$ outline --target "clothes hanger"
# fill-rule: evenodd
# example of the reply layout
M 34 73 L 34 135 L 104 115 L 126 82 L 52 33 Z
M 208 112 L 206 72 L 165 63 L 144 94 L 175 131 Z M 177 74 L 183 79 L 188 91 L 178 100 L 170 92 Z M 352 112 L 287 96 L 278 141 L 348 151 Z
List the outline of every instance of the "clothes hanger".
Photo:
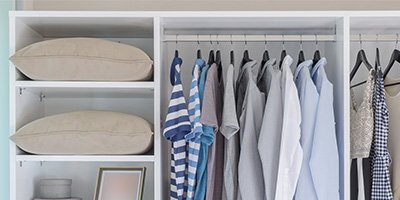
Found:
M 234 65 L 234 53 L 233 46 L 232 35 L 230 35 L 231 48 L 230 55 L 230 64 Z
M 280 70 L 283 62 L 283 61 L 287 54 L 285 48 L 285 43 L 284 36 L 282 33 L 282 45 L 281 60 L 279 66 Z
M 316 49 L 314 53 L 313 59 L 313 63 L 312 67 L 314 67 L 321 58 L 320 53 L 318 46 L 318 40 L 317 36 L 318 37 L 316 33 L 315 35 L 315 39 Z
M 176 46 L 175 53 L 175 57 L 179 57 L 178 46 L 178 33 L 176 36 Z
M 303 50 L 303 46 L 302 35 L 300 35 L 300 51 L 299 53 L 297 66 L 299 66 L 299 64 L 305 61 L 305 58 Z
M 378 34 L 376 34 L 376 50 L 375 65 L 375 72 L 377 69 L 379 65 L 380 67 L 380 54 L 378 46 Z M 368 81 L 364 80 L 366 81 L 361 82 L 350 87 L 351 88 L 353 88 L 364 84 Z
M 198 46 L 197 55 L 197 59 L 202 59 L 201 51 L 199 39 L 199 34 L 197 34 L 197 42 Z
M 217 64 L 218 78 L 219 81 L 221 81 L 222 71 L 222 61 L 221 57 L 220 48 L 218 37 L 218 34 L 217 33 L 216 40 L 218 48 L 216 54 L 216 59 L 215 63 Z
M 214 58 L 214 54 L 213 45 L 211 38 L 211 34 L 210 37 L 210 39 L 211 49 L 209 53 L 209 56 L 208 63 L 206 64 L 211 65 L 215 62 Z
M 360 41 L 360 49 L 357 55 L 356 62 L 354 67 L 350 74 L 350 82 L 353 79 L 357 71 L 363 62 L 368 71 L 370 71 L 372 68 L 371 64 L 368 61 L 366 55 L 363 49 L 362 50 L 362 45 L 361 34 L 359 35 Z
M 397 47 L 398 45 L 398 40 L 399 34 L 396 34 L 396 41 L 395 48 L 392 54 L 388 65 L 385 70 L 383 74 L 383 78 L 386 78 L 387 75 L 393 66 L 395 62 L 399 62 L 400 64 L 400 52 Z
M 247 39 L 246 35 L 244 35 L 245 39 L 245 50 L 243 54 L 242 65 L 243 65 L 248 62 L 252 61 L 252 59 L 250 59 L 248 49 L 247 43 Z
M 396 42 L 395 49 L 392 54 L 391 58 L 389 62 L 389 64 L 385 71 L 383 75 L 384 80 L 385 79 L 388 73 L 393 66 L 395 62 L 396 61 L 400 63 L 400 52 L 397 47 L 398 45 L 398 39 L 399 35 L 397 32 L 396 37 Z M 399 85 L 400 83 L 400 82 L 394 82 L 396 83 L 391 83 L 383 86 L 387 87 L 393 86 L 395 85 Z
M 261 69 L 269 59 L 270 59 L 268 50 L 267 49 L 267 39 L 265 34 L 264 33 L 265 45 L 265 50 L 262 57 L 261 65 L 260 69 L 261 71 Z

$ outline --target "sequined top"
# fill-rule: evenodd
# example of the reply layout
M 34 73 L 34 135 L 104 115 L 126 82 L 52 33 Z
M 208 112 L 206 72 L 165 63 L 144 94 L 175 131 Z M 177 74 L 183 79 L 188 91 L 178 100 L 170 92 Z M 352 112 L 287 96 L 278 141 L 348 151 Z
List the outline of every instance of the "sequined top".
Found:
M 353 89 L 350 89 L 351 95 L 352 104 L 351 113 L 351 123 L 350 142 L 351 146 L 350 149 L 351 159 L 358 158 L 368 158 L 370 153 L 374 130 L 374 119 L 372 103 L 375 78 L 374 77 L 374 71 L 375 70 L 371 69 L 368 77 L 365 90 L 363 96 L 363 100 L 361 104 L 357 110 L 357 105 Z

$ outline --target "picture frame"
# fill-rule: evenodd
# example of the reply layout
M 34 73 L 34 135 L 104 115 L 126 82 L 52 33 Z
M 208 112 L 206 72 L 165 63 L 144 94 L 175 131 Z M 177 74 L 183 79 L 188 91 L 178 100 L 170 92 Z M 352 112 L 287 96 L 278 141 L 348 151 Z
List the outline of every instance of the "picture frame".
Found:
M 142 200 L 143 194 L 144 180 L 146 167 L 99 167 L 98 174 L 95 191 L 94 200 Z

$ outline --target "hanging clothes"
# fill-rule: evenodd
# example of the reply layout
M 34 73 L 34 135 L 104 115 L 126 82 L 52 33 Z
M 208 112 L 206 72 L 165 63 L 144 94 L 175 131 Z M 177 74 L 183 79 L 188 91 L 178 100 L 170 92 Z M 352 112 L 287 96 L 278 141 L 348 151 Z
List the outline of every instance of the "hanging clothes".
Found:
M 300 143 L 303 150 L 303 160 L 295 195 L 294 198 L 296 200 L 318 200 L 311 172 L 310 165 L 310 160 L 313 149 L 312 148 L 314 136 L 314 130 L 316 118 L 319 95 L 310 74 L 310 68 L 312 67 L 313 61 L 312 60 L 308 60 L 299 64 L 296 69 L 294 74 L 294 78 L 298 92 L 301 110 L 301 117 L 302 121 L 300 125 L 301 130 L 301 134 Z
M 171 83 L 173 86 L 170 103 L 169 103 L 167 116 L 166 116 L 164 132 L 163 133 L 164 137 L 172 142 L 171 155 L 171 186 L 170 199 L 176 199 L 181 200 L 185 199 L 185 194 L 186 194 L 184 186 L 185 179 L 186 161 L 186 145 L 185 136 L 190 133 L 191 129 L 191 125 L 189 119 L 186 101 L 184 97 L 180 71 L 182 62 L 182 59 L 178 57 L 175 57 L 172 63 L 171 68 Z
M 224 135 L 225 139 L 225 152 L 224 159 L 225 157 L 224 172 L 224 189 L 225 193 L 222 199 L 233 200 L 237 200 L 238 186 L 238 172 L 239 150 L 239 134 L 236 133 L 239 131 L 239 125 L 236 113 L 236 108 L 234 88 L 234 68 L 233 64 L 230 64 L 227 70 L 225 87 L 224 100 L 224 106 L 222 118 L 222 123 L 220 128 L 220 132 Z
M 204 125 L 202 126 L 203 130 L 203 134 L 201 135 L 201 139 L 199 155 L 197 169 L 197 175 L 196 173 L 197 181 L 197 185 L 195 195 L 195 200 L 203 200 L 205 199 L 207 183 L 207 169 L 208 149 L 210 145 L 211 145 L 214 140 L 214 134 L 213 127 L 212 127 Z M 207 64 L 203 68 L 201 72 L 199 84 L 199 90 L 200 108 L 202 111 L 205 84 L 207 76 L 207 73 L 210 67 L 211 66 Z
M 239 123 L 241 128 L 240 137 L 240 152 L 238 170 L 239 184 L 241 199 L 258 199 L 262 200 L 265 198 L 264 191 L 264 187 L 262 167 L 260 158 L 257 147 L 263 115 L 263 110 L 265 102 L 265 95 L 261 92 L 259 90 L 253 78 L 253 73 L 252 68 L 256 65 L 257 61 L 249 61 L 242 67 L 238 77 L 240 83 L 240 87 L 246 87 L 244 95 L 241 115 L 239 119 Z
M 319 98 L 316 117 L 312 150 L 310 161 L 310 167 L 316 192 L 318 199 L 329 200 L 336 200 L 340 199 L 339 186 L 339 157 L 335 124 L 334 110 L 333 105 L 333 85 L 327 78 L 324 67 L 325 67 L 327 63 L 326 58 L 322 57 L 316 64 L 310 73 L 319 94 Z
M 209 146 L 209 150 L 207 164 L 207 179 L 206 200 L 222 199 L 223 180 L 224 160 L 224 136 L 220 133 L 219 128 L 222 122 L 223 97 L 224 91 L 223 78 L 222 74 L 219 81 L 218 76 L 218 67 L 214 62 L 208 71 L 205 86 L 201 122 L 202 124 L 213 128 L 212 131 L 215 135 L 214 142 Z
M 380 67 L 378 67 L 376 78 L 376 87 L 374 97 L 375 120 L 374 149 L 373 166 L 372 189 L 372 199 L 377 200 L 392 200 L 393 198 L 390 182 L 390 178 L 389 169 L 391 162 L 390 155 L 387 148 L 387 143 L 389 127 L 389 114 L 386 105 L 385 94 L 384 89 L 383 76 Z
M 281 81 L 282 72 L 280 71 L 279 66 L 275 66 L 276 62 L 276 59 L 271 59 L 265 63 L 264 67 L 265 71 L 261 76 L 265 78 L 259 78 L 259 86 L 264 87 L 268 95 L 265 106 L 263 116 L 258 143 L 258 149 L 262 165 L 264 181 L 264 187 L 265 195 L 267 200 L 275 200 L 277 176 L 278 174 L 279 158 L 281 142 L 283 115 L 283 104 Z M 265 83 L 265 86 L 261 85 Z
M 300 106 L 297 89 L 293 80 L 293 76 L 290 67 L 293 61 L 291 57 L 287 55 L 282 62 L 282 76 L 281 80 L 283 104 L 283 116 L 282 127 L 281 144 L 279 162 L 275 200 L 292 200 L 294 195 L 302 163 L 302 157 L 303 153 L 300 144 L 300 131 L 301 115 Z
M 196 186 L 196 173 L 197 169 L 200 146 L 201 140 L 201 136 L 203 133 L 202 123 L 201 125 L 200 120 L 201 115 L 200 112 L 200 103 L 198 86 L 198 82 L 200 73 L 200 68 L 204 67 L 205 61 L 201 59 L 197 59 L 195 62 L 192 73 L 192 79 L 189 100 L 188 112 L 191 125 L 191 130 L 190 134 L 186 135 L 186 141 L 189 142 L 189 154 L 188 159 L 189 157 L 188 168 L 188 183 L 187 196 L 186 200 L 190 200 L 194 199 L 195 192 Z
M 371 184 L 372 180 L 371 173 L 371 164 L 370 153 L 372 144 L 374 128 L 374 116 L 372 102 L 375 82 L 374 75 L 375 74 L 374 69 L 371 69 L 368 76 L 365 90 L 363 96 L 363 101 L 357 109 L 357 104 L 354 92 L 352 88 L 350 89 L 352 104 L 351 113 L 350 151 L 350 155 L 352 160 L 351 169 L 351 200 L 367 200 L 371 199 Z
M 400 139 L 400 98 L 399 91 L 400 87 L 396 86 L 392 86 L 388 87 L 385 87 L 386 101 L 387 106 L 389 111 L 389 119 L 390 117 L 389 125 L 388 148 L 392 162 L 390 167 L 391 183 L 392 188 L 393 192 L 393 196 L 395 200 L 400 200 L 400 147 L 399 143 Z M 400 80 L 393 80 L 387 77 L 385 79 L 385 84 L 397 83 Z

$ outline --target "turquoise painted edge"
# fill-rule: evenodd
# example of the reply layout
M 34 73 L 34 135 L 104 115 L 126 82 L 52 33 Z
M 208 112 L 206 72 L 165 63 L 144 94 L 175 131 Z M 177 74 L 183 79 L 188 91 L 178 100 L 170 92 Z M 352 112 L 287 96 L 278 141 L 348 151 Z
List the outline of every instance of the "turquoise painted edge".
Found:
M 8 139 L 9 135 L 9 63 L 8 59 L 9 55 L 9 26 L 8 13 L 12 6 L 12 0 L 0 0 L 0 178 L 0 199 L 9 200 L 9 141 Z

